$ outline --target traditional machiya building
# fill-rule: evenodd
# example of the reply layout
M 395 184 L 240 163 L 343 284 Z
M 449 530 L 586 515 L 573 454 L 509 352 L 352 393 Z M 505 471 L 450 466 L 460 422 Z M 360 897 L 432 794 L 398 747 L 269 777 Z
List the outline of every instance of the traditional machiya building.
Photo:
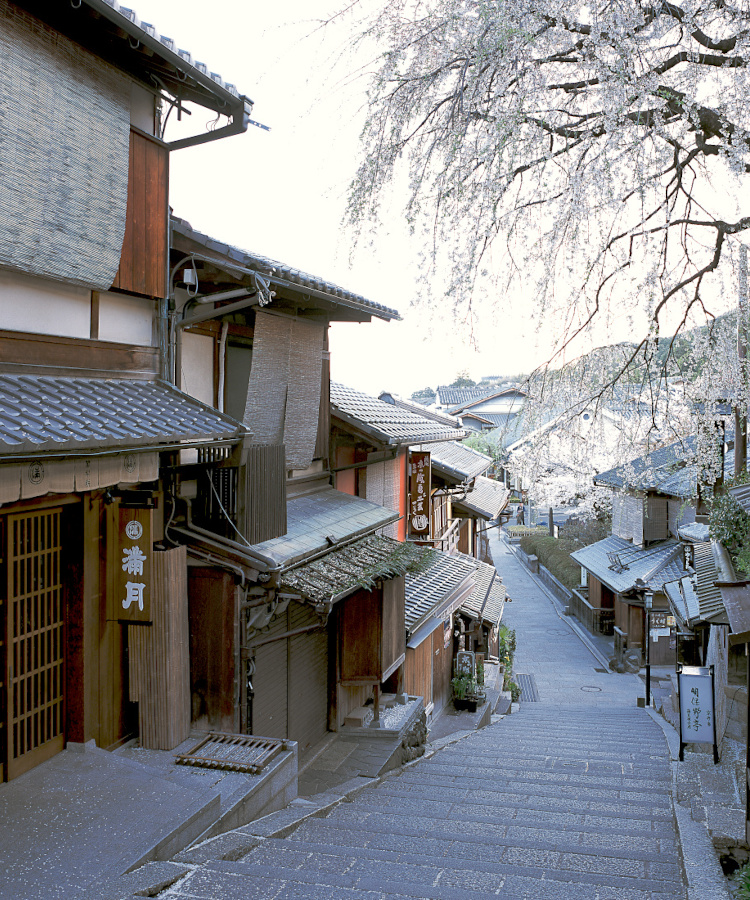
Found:
M 172 224 L 172 267 L 175 283 L 174 326 L 179 383 L 186 392 L 241 419 L 249 434 L 239 455 L 217 454 L 207 467 L 198 463 L 192 476 L 186 469 L 175 489 L 175 515 L 167 528 L 171 539 L 188 545 L 191 654 L 192 722 L 201 729 L 238 732 L 297 741 L 302 759 L 331 730 L 341 729 L 348 715 L 370 700 L 377 711 L 382 690 L 402 693 L 405 654 L 404 575 L 420 562 L 421 548 L 394 539 L 403 533 L 400 508 L 392 503 L 389 458 L 407 454 L 400 446 L 370 461 L 359 491 L 349 489 L 356 469 L 340 451 L 335 404 L 332 421 L 327 330 L 330 322 L 367 322 L 374 316 L 387 321 L 397 317 L 397 312 L 285 264 L 220 243 L 174 217 Z
M 403 686 L 410 695 L 422 696 L 428 716 L 437 714 L 449 700 L 454 658 L 458 649 L 474 649 L 488 654 L 497 648 L 497 629 L 506 595 L 494 567 L 475 558 L 477 554 L 487 555 L 482 534 L 487 521 L 497 516 L 508 502 L 507 488 L 484 477 L 492 459 L 458 442 L 463 433 L 455 428 L 455 422 L 441 414 L 419 414 L 406 404 L 393 402 L 390 394 L 379 400 L 339 384 L 331 384 L 333 440 L 337 462 L 335 469 L 338 487 L 352 492 L 362 491 L 400 513 L 402 524 L 393 535 L 432 550 L 424 569 L 406 574 L 405 597 L 406 644 Z
M 232 457 L 242 447 L 247 431 L 240 423 L 170 385 L 168 176 L 170 152 L 246 130 L 251 103 L 128 11 L 98 0 L 56 4 L 0 0 L 0 32 L 4 163 L 0 175 L 0 567 L 5 588 L 0 593 L 0 780 L 11 779 L 60 751 L 66 741 L 93 741 L 106 749 L 138 733 L 146 746 L 171 747 L 187 736 L 190 725 L 186 552 L 166 535 L 173 510 L 172 487 L 186 458 Z M 223 122 L 217 130 L 168 141 L 165 132 L 167 108 L 185 109 L 185 104 L 200 106 Z

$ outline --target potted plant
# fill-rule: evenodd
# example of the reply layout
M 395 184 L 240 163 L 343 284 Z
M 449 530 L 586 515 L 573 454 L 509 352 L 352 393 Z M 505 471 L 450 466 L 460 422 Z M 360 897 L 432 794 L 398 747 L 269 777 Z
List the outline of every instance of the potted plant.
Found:
M 484 702 L 485 697 L 484 693 L 479 687 L 472 676 L 464 673 L 456 676 L 451 680 L 451 684 L 453 695 L 453 705 L 458 710 L 466 710 L 475 712 L 479 704 Z

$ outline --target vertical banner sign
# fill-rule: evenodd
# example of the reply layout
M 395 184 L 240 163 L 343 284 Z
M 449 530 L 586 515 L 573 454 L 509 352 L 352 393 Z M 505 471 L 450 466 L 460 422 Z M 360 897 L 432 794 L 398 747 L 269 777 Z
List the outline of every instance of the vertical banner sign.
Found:
M 714 746 L 714 763 L 718 762 L 714 700 L 714 674 L 713 667 L 692 667 L 678 665 L 677 670 L 680 717 L 680 761 L 684 759 L 684 746 L 688 743 L 708 743 Z
M 410 537 L 429 539 L 431 535 L 431 507 L 430 498 L 431 468 L 430 453 L 421 451 L 409 451 L 409 533 Z
M 152 602 L 151 562 L 153 550 L 151 530 L 152 510 L 140 508 L 118 508 L 117 513 L 117 533 L 114 562 L 115 567 L 114 590 L 114 604 L 118 620 L 134 623 L 150 623 L 152 619 L 151 600 Z

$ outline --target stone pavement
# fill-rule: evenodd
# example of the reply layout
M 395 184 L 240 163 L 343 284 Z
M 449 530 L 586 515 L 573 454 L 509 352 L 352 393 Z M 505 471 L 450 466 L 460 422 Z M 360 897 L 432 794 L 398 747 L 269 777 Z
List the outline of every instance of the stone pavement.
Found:
M 371 900 L 410 898 L 450 900 L 497 897 L 507 900 L 678 900 L 706 900 L 720 896 L 707 860 L 687 852 L 685 864 L 700 870 L 690 886 L 686 883 L 672 800 L 672 765 L 664 730 L 649 712 L 636 706 L 643 685 L 635 676 L 609 674 L 503 543 L 495 539 L 492 553 L 514 603 L 506 607 L 505 622 L 517 631 L 516 672 L 527 676 L 539 699 L 467 736 L 458 735 L 435 753 L 373 783 L 339 802 L 329 798 L 304 819 L 292 809 L 266 818 L 180 855 L 179 861 L 190 870 L 157 896 L 161 898 L 186 898 Z

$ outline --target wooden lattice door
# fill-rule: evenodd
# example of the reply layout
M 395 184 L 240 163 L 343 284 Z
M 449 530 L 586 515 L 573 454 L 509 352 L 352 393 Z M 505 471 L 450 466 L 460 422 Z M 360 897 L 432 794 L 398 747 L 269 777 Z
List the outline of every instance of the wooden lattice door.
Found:
M 7 779 L 14 778 L 63 749 L 64 733 L 64 604 L 61 567 L 61 510 L 57 508 L 6 517 L 6 568 L 7 586 L 6 663 Z

